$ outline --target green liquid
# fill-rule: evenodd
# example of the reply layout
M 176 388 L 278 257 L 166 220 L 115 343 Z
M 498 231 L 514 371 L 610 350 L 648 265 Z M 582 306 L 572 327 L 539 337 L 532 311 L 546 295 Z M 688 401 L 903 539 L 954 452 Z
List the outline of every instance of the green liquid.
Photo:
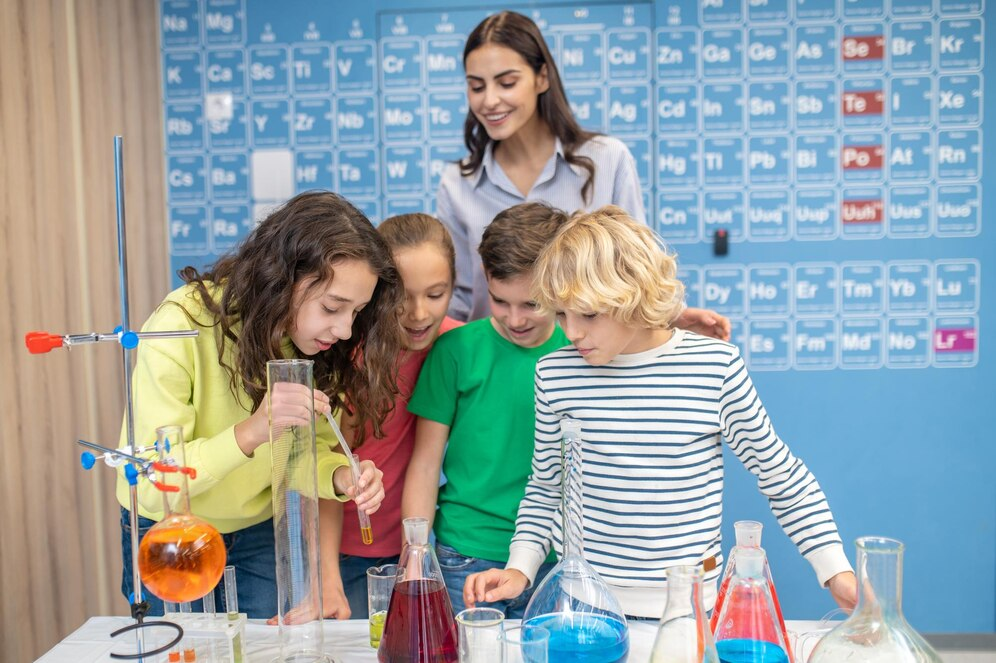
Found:
M 375 649 L 379 648 L 386 620 L 387 610 L 376 612 L 369 617 L 369 621 L 370 643 L 371 647 Z
M 232 641 L 233 655 L 235 663 L 244 663 L 242 640 L 241 635 L 236 634 Z M 239 613 L 228 613 L 228 617 L 229 621 L 237 621 L 239 617 Z

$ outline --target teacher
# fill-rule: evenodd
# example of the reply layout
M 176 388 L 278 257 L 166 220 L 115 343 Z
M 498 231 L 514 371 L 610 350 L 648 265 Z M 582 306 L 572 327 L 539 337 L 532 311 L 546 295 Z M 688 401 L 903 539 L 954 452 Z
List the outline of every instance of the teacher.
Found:
M 555 62 L 537 25 L 523 14 L 505 11 L 487 17 L 469 35 L 463 53 L 469 110 L 464 126 L 464 141 L 470 154 L 458 163 L 448 164 L 441 177 L 436 212 L 453 237 L 456 253 L 456 282 L 449 315 L 467 321 L 489 316 L 488 286 L 476 252 L 484 230 L 499 212 L 522 202 L 540 201 L 571 213 L 612 204 L 627 210 L 634 219 L 647 223 L 635 161 L 627 147 L 619 139 L 583 130 L 573 115 Z M 729 339 L 729 320 L 715 313 L 688 308 L 674 324 L 719 338 Z

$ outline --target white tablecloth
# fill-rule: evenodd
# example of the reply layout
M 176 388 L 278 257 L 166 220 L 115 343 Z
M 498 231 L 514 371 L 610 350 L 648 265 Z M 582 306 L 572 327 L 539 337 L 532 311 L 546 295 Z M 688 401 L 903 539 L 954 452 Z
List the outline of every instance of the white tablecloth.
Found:
M 110 632 L 133 622 L 126 617 L 93 617 L 38 660 L 42 663 L 111 663 L 110 652 L 128 653 L 135 651 L 134 635 L 122 635 L 113 643 L 109 637 Z M 324 628 L 326 650 L 337 663 L 373 663 L 377 661 L 376 652 L 369 645 L 368 625 L 366 620 L 325 621 Z M 253 621 L 247 627 L 247 651 L 249 663 L 269 663 L 277 654 L 277 628 Z M 642 663 L 648 661 L 657 627 L 656 622 L 635 622 L 630 624 L 630 663 Z M 792 640 L 802 633 L 801 641 L 806 657 L 818 639 L 814 634 L 821 628 L 818 622 L 788 621 L 787 626 Z M 167 660 L 164 653 L 155 662 Z M 795 660 L 806 660 L 804 655 Z

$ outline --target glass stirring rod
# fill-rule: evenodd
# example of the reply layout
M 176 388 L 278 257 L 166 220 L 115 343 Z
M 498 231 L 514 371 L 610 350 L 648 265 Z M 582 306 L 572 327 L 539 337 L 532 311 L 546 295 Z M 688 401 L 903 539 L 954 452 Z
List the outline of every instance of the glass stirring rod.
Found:
M 359 459 L 357 455 L 352 453 L 338 425 L 335 420 L 329 413 L 325 413 L 326 418 L 330 424 L 349 462 L 355 489 L 358 494 L 360 477 Z M 361 509 L 357 507 L 357 511 L 361 532 L 361 537 L 364 544 L 371 545 L 373 541 L 372 526 L 368 515 Z

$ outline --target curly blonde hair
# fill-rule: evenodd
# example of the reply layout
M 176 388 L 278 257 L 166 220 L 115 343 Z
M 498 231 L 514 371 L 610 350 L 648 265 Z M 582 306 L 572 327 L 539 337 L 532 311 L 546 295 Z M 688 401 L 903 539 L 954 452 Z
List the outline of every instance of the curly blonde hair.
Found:
M 606 206 L 588 213 L 577 213 L 562 227 L 541 254 L 536 264 L 532 295 L 541 309 L 547 312 L 568 309 L 590 313 L 604 313 L 624 325 L 641 328 L 668 328 L 683 308 L 684 286 L 676 277 L 677 263 L 674 255 L 667 250 L 658 236 L 646 226 L 636 221 L 624 210 L 616 206 Z

